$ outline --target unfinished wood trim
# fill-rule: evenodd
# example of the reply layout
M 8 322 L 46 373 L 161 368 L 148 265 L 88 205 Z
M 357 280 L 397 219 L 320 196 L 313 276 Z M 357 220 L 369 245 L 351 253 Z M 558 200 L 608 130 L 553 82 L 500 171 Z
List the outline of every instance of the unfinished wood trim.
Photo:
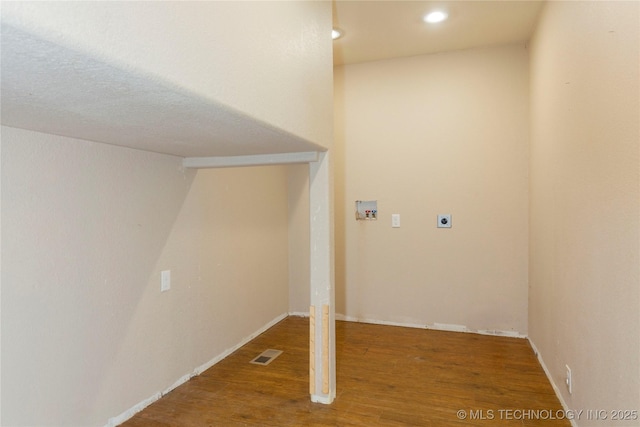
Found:
M 310 313 L 309 320 L 310 333 L 309 342 L 309 381 L 310 393 L 311 395 L 315 394 L 315 381 L 316 383 L 315 374 L 315 306 L 311 305 L 309 313 Z
M 322 320 L 322 391 L 325 395 L 329 393 L 329 305 L 323 305 Z

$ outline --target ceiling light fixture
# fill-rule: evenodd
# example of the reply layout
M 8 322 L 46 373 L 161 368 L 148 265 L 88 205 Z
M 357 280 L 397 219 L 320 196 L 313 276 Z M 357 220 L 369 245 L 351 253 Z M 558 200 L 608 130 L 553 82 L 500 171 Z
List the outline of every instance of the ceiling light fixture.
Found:
M 343 31 L 338 28 L 333 28 L 332 31 L 332 39 L 335 40 L 343 36 Z
M 446 12 L 442 11 L 434 11 L 424 16 L 424 21 L 428 23 L 438 23 L 443 21 L 447 19 L 448 18 L 448 14 Z

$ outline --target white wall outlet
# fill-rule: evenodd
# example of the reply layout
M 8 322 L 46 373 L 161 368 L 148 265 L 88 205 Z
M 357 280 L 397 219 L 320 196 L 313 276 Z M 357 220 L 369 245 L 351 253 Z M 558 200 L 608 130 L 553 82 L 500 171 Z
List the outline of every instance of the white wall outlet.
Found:
M 452 224 L 451 214 L 441 214 L 437 216 L 437 227 L 440 228 L 451 228 Z
M 565 365 L 566 371 L 565 381 L 569 394 L 572 394 L 572 373 L 570 367 L 567 365 Z
M 161 271 L 161 292 L 164 292 L 169 290 L 171 285 L 171 271 L 169 270 L 163 270 L 165 271 Z
M 392 225 L 390 225 L 394 228 L 399 228 L 400 226 L 400 214 L 392 214 L 391 217 L 391 221 Z

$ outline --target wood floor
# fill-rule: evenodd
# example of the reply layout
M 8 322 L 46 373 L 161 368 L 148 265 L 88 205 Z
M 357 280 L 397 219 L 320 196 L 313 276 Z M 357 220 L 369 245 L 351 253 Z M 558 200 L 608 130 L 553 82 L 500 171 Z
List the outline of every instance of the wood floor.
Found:
M 179 387 L 123 424 L 127 427 L 156 426 L 423 426 L 570 426 L 570 422 L 561 418 L 561 406 L 526 339 L 521 339 L 345 322 L 336 322 L 337 384 L 337 397 L 332 406 L 310 403 L 308 392 L 308 318 L 289 317 L 202 374 Z M 267 367 L 248 363 L 263 351 L 271 348 L 285 351 Z

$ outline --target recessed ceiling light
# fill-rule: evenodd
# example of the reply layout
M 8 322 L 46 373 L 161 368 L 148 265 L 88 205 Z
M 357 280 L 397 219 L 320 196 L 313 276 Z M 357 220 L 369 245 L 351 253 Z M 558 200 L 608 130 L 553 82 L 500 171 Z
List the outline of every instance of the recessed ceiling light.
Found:
M 434 11 L 424 16 L 424 21 L 428 23 L 438 23 L 443 21 L 447 19 L 448 18 L 448 14 L 446 12 L 442 11 Z
M 332 31 L 332 39 L 335 40 L 343 36 L 343 31 L 338 28 L 333 28 Z

